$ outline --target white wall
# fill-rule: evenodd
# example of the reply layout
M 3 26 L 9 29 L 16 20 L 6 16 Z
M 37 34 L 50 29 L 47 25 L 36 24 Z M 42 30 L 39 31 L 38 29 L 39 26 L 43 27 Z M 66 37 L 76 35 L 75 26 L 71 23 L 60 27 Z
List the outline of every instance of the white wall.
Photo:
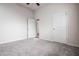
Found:
M 78 9 L 78 5 L 77 4 L 75 5 L 76 4 L 72 4 L 68 6 L 68 14 L 69 12 L 68 16 L 67 14 L 68 20 L 67 24 L 68 22 L 68 27 L 67 36 L 68 34 L 67 42 L 69 45 L 78 46 L 79 48 L 79 35 L 78 37 L 79 32 L 78 27 L 79 22 L 78 19 L 79 21 L 78 16 L 79 18 L 78 14 L 79 10 Z
M 18 4 L 0 4 L 0 43 L 4 43 L 18 40 L 25 39 L 27 38 L 27 18 L 33 19 L 34 18 L 33 13 L 34 12 Z M 34 33 L 35 33 L 35 32 L 34 31 Z
M 78 37 L 78 11 L 77 11 L 78 9 L 77 9 L 77 5 L 76 4 L 48 4 L 40 8 L 36 11 L 36 14 L 35 17 L 36 19 L 40 19 L 40 21 L 39 21 L 39 33 L 40 33 L 40 37 L 41 39 L 45 39 L 45 40 L 57 41 L 57 42 L 66 43 L 70 45 L 79 46 L 78 42 L 79 43 L 79 37 Z M 65 24 L 64 23 L 62 23 L 62 20 L 58 21 L 58 23 L 56 23 L 56 26 L 58 24 L 60 27 L 61 23 L 62 23 L 62 25 L 66 25 L 66 26 L 64 26 L 62 28 L 63 29 L 63 32 L 61 32 L 60 30 L 55 31 L 57 28 L 54 27 L 54 25 L 53 25 L 53 20 L 57 20 L 59 18 L 59 19 L 63 19 L 65 21 Z M 54 36 L 55 35 L 57 37 L 57 39 L 55 39 L 53 38 Z M 53 35 L 53 31 L 55 31 Z M 55 30 L 52 29 L 55 28 Z M 58 34 L 55 33 L 58 32 Z M 60 16 L 58 17 L 58 16 Z M 65 37 L 65 36 L 67 36 Z M 56 15 L 56 16 L 55 15 Z M 57 15 L 58 15 L 58 16 Z M 55 16 L 55 17 L 54 16 Z M 53 19 L 54 18 L 54 19 Z M 58 23 L 59 23 L 59 24 Z M 64 36 L 64 37 L 63 36 Z M 62 37 L 62 38 L 61 38 Z M 64 38 L 64 39 L 63 39 Z

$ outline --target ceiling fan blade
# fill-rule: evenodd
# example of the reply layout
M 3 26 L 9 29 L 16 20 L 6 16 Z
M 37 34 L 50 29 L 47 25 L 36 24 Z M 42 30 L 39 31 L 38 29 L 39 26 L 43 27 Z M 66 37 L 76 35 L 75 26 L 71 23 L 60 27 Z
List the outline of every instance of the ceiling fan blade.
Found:
M 41 4 L 37 3 L 36 2 L 37 6 L 41 6 L 39 5 Z
M 31 3 L 26 3 L 28 5 Z

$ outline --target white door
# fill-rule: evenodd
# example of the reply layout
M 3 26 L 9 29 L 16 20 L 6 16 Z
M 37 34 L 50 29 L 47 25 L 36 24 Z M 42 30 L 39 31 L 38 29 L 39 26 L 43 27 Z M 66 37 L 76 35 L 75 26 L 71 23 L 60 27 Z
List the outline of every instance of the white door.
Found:
M 36 24 L 34 19 L 28 19 L 28 38 L 34 38 L 36 35 Z
M 66 17 L 65 12 L 58 12 L 54 14 L 53 17 L 53 22 L 52 20 L 53 24 L 52 22 L 53 29 L 52 27 L 53 32 L 52 30 L 53 37 L 53 40 L 59 42 L 65 43 L 66 41 L 66 25 L 67 21 Z

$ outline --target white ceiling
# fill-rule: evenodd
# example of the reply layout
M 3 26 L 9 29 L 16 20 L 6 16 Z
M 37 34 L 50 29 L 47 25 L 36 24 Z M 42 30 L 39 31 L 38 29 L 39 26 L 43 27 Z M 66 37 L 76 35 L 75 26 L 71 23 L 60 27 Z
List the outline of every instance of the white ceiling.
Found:
M 34 3 L 30 3 L 28 6 L 26 3 L 19 3 L 22 5 L 29 8 L 29 9 L 34 10 L 38 9 L 38 8 L 43 6 L 47 4 L 48 3 L 40 3 L 40 6 L 38 6 Z

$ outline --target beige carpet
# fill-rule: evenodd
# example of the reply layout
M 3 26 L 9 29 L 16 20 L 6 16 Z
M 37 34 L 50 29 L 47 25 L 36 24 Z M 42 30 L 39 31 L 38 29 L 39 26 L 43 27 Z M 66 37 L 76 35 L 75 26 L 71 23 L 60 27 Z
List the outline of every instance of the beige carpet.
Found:
M 38 39 L 40 40 L 32 39 L 28 39 L 30 40 L 23 39 L 25 40 L 22 40 L 14 42 L 3 44 L 0 45 L 0 56 L 78 56 L 79 54 L 79 48 L 77 47 L 70 46 L 65 44 L 54 42 L 44 40 Z

